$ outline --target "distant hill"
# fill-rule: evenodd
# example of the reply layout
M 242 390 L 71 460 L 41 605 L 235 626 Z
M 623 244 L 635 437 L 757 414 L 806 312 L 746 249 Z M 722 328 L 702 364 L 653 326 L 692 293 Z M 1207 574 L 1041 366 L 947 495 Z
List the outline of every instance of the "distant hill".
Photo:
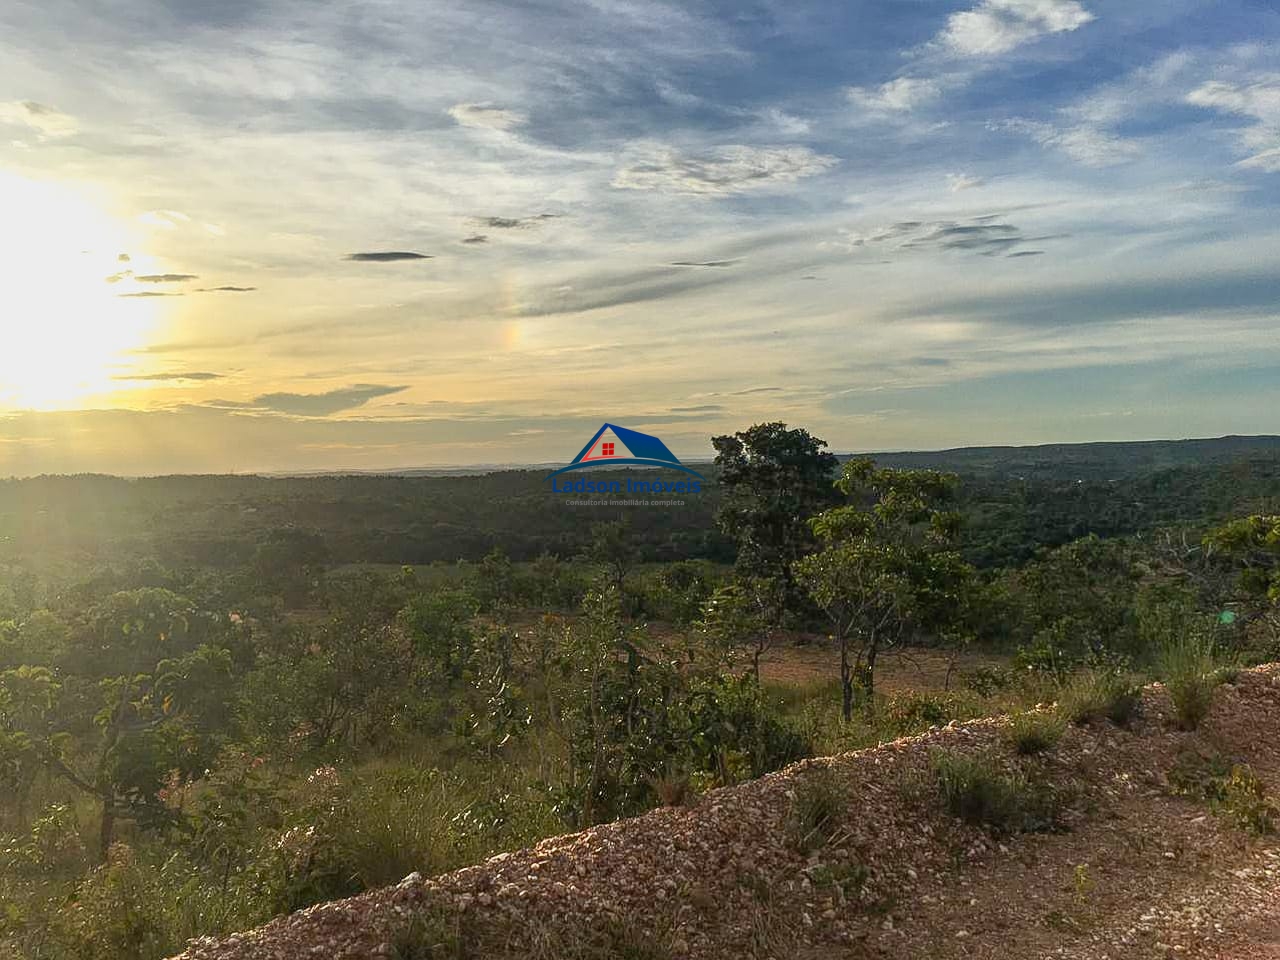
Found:
M 496 547 L 515 560 L 530 560 L 545 552 L 568 559 L 589 547 L 593 523 L 626 517 L 639 560 L 661 562 L 693 558 L 732 563 L 735 546 L 717 529 L 714 518 L 721 499 L 717 468 L 698 464 L 707 481 L 704 490 L 669 509 L 633 508 L 602 495 L 594 506 L 570 505 L 545 482 L 547 467 L 469 473 L 465 470 L 294 476 L 181 476 L 129 479 L 92 475 L 0 481 L 0 564 L 24 557 L 73 563 L 151 557 L 166 565 L 232 567 L 249 561 L 260 546 L 287 532 L 315 533 L 332 563 L 406 564 L 477 560 Z M 871 454 L 883 466 L 945 469 L 962 475 L 960 507 L 967 516 L 963 545 L 966 557 L 985 567 L 1025 562 L 1038 551 L 1084 536 L 1122 537 L 1173 524 L 1207 524 L 1250 513 L 1280 513 L 1280 436 L 1196 440 L 1074 444 Z
M 1280 436 L 1229 436 L 1217 438 L 1007 446 L 971 447 L 925 452 L 886 452 L 867 454 L 883 466 L 947 470 L 965 475 L 983 475 L 1032 480 L 1074 479 L 1091 480 L 1112 480 L 1184 466 L 1210 466 L 1236 462 L 1259 456 L 1269 458 L 1280 455 Z
M 1256 456 L 1272 457 L 1280 455 L 1280 435 L 1232 436 L 1216 438 L 1047 444 L 1024 446 L 985 446 L 953 448 L 934 451 L 891 451 L 837 455 L 841 461 L 864 456 L 890 467 L 939 469 L 971 476 L 980 475 L 1018 479 L 1078 479 L 1111 480 L 1182 466 L 1208 466 L 1236 462 Z M 564 464 L 557 463 L 481 464 L 449 467 L 283 472 L 262 475 L 282 477 L 363 476 L 430 477 L 473 476 L 505 472 L 551 470 Z M 686 458 L 684 462 L 706 473 L 712 460 Z

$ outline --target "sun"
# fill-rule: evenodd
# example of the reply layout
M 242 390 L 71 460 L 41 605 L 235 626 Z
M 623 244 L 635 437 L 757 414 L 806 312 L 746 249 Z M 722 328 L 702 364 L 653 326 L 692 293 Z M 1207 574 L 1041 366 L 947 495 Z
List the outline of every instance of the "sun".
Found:
M 112 373 L 129 350 L 142 344 L 159 317 L 160 305 L 119 296 L 120 288 L 106 279 L 126 265 L 119 258 L 127 254 L 130 237 L 127 229 L 69 186 L 28 179 L 0 170 L 0 325 L 0 408 L 55 409 L 72 407 L 87 397 L 112 392 Z

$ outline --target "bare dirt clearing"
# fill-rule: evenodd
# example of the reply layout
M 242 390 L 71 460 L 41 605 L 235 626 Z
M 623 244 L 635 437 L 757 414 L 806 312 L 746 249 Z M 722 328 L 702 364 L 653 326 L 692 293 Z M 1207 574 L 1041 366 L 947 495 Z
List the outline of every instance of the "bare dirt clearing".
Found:
M 958 687 L 965 673 L 980 667 L 1008 667 L 1008 659 L 982 653 L 961 653 L 953 657 L 944 650 L 908 647 L 888 649 L 881 654 L 876 665 L 876 688 L 885 692 L 919 692 L 943 690 L 950 683 L 951 688 Z M 839 651 L 823 638 L 804 638 L 806 643 L 787 642 L 767 651 L 761 659 L 761 676 L 764 681 L 798 686 L 820 682 L 832 682 L 839 677 Z

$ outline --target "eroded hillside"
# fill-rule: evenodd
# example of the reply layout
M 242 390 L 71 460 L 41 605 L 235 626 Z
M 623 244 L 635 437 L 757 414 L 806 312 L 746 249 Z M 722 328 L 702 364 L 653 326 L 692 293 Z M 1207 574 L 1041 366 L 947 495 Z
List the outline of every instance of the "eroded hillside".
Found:
M 298 912 L 248 934 L 191 943 L 182 960 L 392 957 L 700 958 L 783 957 L 981 958 L 1205 956 L 1238 959 L 1271 955 L 1280 934 L 1280 847 L 1269 830 L 1280 785 L 1280 665 L 1240 673 L 1217 689 L 1212 712 L 1194 733 L 1175 730 L 1167 694 L 1158 686 L 1145 689 L 1137 716 L 1123 725 L 1104 719 L 1068 727 L 1060 740 L 1024 757 L 1007 717 L 952 725 L 868 750 L 803 763 L 738 787 L 712 791 L 690 807 L 661 809 L 644 816 L 564 836 L 432 880 L 411 876 L 397 886 Z M 937 770 L 948 762 L 979 772 L 989 791 L 975 802 L 971 791 L 949 810 Z

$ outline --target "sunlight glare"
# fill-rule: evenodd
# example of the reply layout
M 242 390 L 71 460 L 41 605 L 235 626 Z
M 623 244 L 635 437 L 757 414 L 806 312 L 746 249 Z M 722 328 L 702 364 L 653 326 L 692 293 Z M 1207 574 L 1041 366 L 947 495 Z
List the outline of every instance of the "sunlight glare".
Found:
M 0 270 L 5 276 L 0 288 L 0 408 L 64 409 L 89 396 L 113 391 L 112 369 L 123 360 L 125 352 L 140 345 L 158 317 L 160 304 L 120 297 L 120 285 L 107 282 L 106 277 L 130 266 L 117 258 L 129 250 L 129 232 L 75 191 L 58 184 L 31 180 L 0 170 Z

